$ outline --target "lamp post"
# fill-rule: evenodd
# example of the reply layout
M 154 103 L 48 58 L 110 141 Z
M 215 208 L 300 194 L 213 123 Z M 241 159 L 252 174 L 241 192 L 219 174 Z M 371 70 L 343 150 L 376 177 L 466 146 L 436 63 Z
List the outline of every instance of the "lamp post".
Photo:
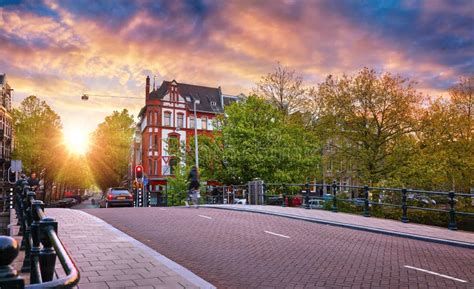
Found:
M 198 170 L 199 167 L 199 163 L 198 148 L 198 144 L 197 125 L 197 121 L 196 104 L 200 104 L 200 101 L 195 99 L 191 97 L 186 97 L 187 101 L 193 102 L 194 118 L 194 128 L 195 146 L 195 165 Z

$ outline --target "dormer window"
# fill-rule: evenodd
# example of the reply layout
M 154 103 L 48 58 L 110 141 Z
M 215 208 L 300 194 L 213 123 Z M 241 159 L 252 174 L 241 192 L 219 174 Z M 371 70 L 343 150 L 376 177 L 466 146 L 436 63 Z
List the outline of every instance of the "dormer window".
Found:
M 216 106 L 217 105 L 215 101 L 211 101 L 211 106 Z

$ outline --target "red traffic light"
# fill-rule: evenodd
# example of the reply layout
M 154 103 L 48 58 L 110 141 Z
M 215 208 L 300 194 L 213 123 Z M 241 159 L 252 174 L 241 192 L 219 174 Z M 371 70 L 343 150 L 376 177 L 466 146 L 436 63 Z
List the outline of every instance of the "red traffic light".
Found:
M 139 179 L 143 177 L 143 166 L 139 165 L 138 164 L 135 168 L 135 177 Z

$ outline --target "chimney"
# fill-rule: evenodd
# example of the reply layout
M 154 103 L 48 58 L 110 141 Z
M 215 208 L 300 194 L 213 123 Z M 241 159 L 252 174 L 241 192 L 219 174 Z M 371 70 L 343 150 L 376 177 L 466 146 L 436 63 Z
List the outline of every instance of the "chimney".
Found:
M 221 87 L 222 86 L 218 86 L 218 88 L 220 99 L 222 110 L 224 110 L 224 101 L 222 92 Z
M 146 78 L 146 85 L 145 94 L 147 100 L 149 98 L 150 88 L 150 78 L 148 75 Z

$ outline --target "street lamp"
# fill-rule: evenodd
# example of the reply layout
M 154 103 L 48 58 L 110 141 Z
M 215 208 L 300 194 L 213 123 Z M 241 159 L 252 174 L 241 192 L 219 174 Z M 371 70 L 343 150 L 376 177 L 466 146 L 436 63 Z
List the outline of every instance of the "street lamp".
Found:
M 195 164 L 197 170 L 199 167 L 198 148 L 198 144 L 197 125 L 197 119 L 196 108 L 196 104 L 200 104 L 200 101 L 191 97 L 192 96 L 189 96 L 185 98 L 189 102 L 193 102 L 194 116 L 194 124 L 195 136 L 194 134 L 195 140 Z

